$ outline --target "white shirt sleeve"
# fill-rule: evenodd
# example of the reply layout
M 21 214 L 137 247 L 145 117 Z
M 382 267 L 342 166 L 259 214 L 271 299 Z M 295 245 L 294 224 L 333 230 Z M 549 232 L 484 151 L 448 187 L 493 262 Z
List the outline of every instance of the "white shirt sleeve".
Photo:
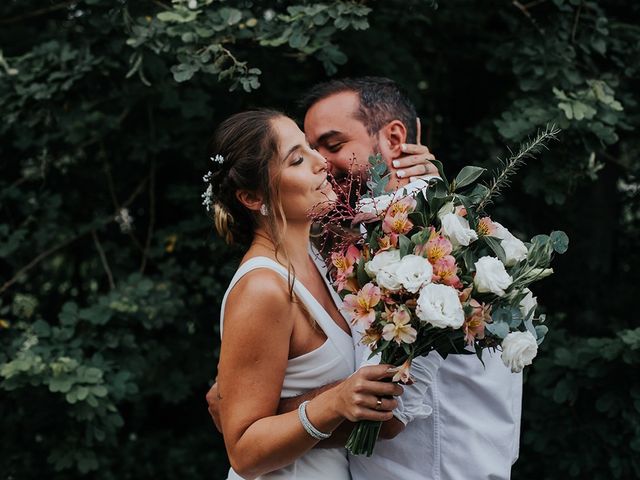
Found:
M 414 380 L 413 385 L 403 385 L 404 391 L 398 399 L 398 406 L 394 411 L 394 416 L 406 425 L 410 422 L 421 418 L 425 418 L 432 414 L 433 408 L 425 402 L 426 394 L 429 387 L 435 379 L 443 359 L 437 352 L 433 351 L 427 355 L 413 359 L 410 372 Z

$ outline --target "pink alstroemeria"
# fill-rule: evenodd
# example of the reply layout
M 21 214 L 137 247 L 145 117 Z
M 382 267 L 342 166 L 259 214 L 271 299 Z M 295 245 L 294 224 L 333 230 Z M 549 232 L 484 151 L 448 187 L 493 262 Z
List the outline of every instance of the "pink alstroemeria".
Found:
M 462 283 L 457 275 L 458 268 L 454 257 L 450 255 L 447 255 L 437 260 L 433 265 L 433 274 L 432 281 L 435 283 L 439 283 L 454 287 L 454 288 L 459 289 L 464 285 Z
M 371 283 L 367 283 L 355 294 L 349 294 L 344 298 L 343 307 L 344 311 L 350 315 L 352 324 L 358 323 L 365 328 L 369 328 L 375 319 L 375 311 L 374 307 L 380 302 L 381 296 L 380 288 Z
M 361 258 L 361 253 L 356 246 L 350 245 L 345 254 L 339 253 L 333 253 L 331 256 L 332 263 L 337 269 L 335 283 L 338 291 L 346 289 L 354 291 L 353 282 L 349 282 L 350 279 L 354 277 L 354 265 Z
M 391 233 L 378 238 L 378 247 L 377 253 L 388 250 L 391 248 L 397 248 L 398 240 L 398 234 Z
M 390 205 L 386 213 L 394 216 L 400 214 L 408 214 L 414 211 L 417 205 L 417 201 L 411 196 L 406 196 L 395 202 Z
M 414 211 L 417 204 L 417 201 L 412 196 L 407 196 L 391 204 L 386 212 L 382 227 L 383 231 L 388 234 L 404 234 L 408 232 L 413 228 L 413 224 L 409 219 L 409 214 Z
M 491 319 L 490 315 L 491 307 L 484 304 L 480 304 L 476 299 L 471 299 L 468 304 L 472 309 L 471 314 L 466 318 L 463 326 L 463 330 L 465 334 L 465 340 L 469 345 L 473 345 L 475 339 L 483 339 L 485 335 L 485 324 Z
M 408 311 L 403 308 L 399 308 L 390 315 L 390 322 L 385 325 L 382 331 L 382 337 L 388 341 L 394 341 L 398 344 L 405 343 L 410 344 L 416 341 L 417 336 L 417 332 L 410 324 L 411 317 Z
M 390 234 L 404 234 L 410 231 L 414 224 L 409 220 L 408 213 L 399 212 L 394 215 L 390 215 L 391 209 L 390 209 L 385 216 L 383 221 L 382 228 L 383 232 Z
M 484 217 L 479 220 L 477 228 L 477 233 L 481 236 L 493 236 L 497 229 L 495 225 L 491 220 L 490 217 Z
M 404 384 L 412 384 L 413 380 L 410 374 L 411 359 L 406 360 L 401 366 L 397 367 L 390 368 L 388 372 L 396 372 L 392 379 L 393 382 L 400 382 Z
M 451 242 L 445 237 L 441 235 L 437 234 L 432 234 L 427 242 L 425 246 L 426 255 L 431 264 L 435 264 L 439 260 L 451 254 L 453 248 Z

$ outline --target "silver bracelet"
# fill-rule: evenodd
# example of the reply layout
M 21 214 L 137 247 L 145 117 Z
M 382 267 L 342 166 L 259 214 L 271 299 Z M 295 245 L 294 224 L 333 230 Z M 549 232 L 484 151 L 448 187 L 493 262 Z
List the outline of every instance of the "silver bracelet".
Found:
M 332 433 L 324 433 L 318 430 L 310 421 L 307 416 L 306 411 L 306 407 L 309 401 L 304 401 L 299 405 L 298 410 L 298 415 L 301 423 L 304 428 L 309 435 L 318 440 L 324 440 L 330 437 Z

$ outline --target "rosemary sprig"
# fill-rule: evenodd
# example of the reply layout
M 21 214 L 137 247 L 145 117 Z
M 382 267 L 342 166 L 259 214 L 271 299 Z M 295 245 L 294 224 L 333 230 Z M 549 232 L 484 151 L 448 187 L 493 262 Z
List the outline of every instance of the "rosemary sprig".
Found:
M 500 194 L 503 188 L 510 184 L 510 177 L 514 175 L 520 167 L 524 165 L 529 158 L 534 158 L 534 154 L 540 152 L 543 148 L 547 149 L 546 143 L 552 140 L 556 140 L 561 130 L 554 124 L 546 126 L 543 131 L 538 131 L 536 137 L 520 145 L 519 151 L 515 154 L 510 150 L 511 155 L 509 159 L 505 161 L 499 158 L 500 166 L 494 173 L 491 181 L 486 185 L 487 190 L 484 196 L 478 205 L 479 212 L 492 202 L 492 198 Z

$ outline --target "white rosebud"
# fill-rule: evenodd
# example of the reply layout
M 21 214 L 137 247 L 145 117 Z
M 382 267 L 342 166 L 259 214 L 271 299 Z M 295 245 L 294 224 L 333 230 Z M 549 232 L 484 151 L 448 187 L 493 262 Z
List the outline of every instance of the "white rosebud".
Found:
M 531 310 L 537 308 L 537 298 L 533 296 L 533 295 L 530 289 L 527 288 L 523 290 L 526 292 L 526 296 L 521 300 L 519 304 L 519 308 L 523 318 L 526 318 Z
M 406 290 L 412 293 L 416 293 L 425 285 L 431 282 L 433 274 L 433 269 L 431 264 L 426 258 L 417 255 L 409 254 L 402 258 L 395 272 L 395 275 Z
M 505 263 L 506 266 L 512 266 L 522 260 L 526 259 L 528 251 L 526 245 L 516 237 L 506 228 L 499 223 L 494 221 L 493 224 L 495 225 L 496 229 L 492 236 L 493 236 L 502 240 L 501 245 L 505 253 L 506 260 Z
M 490 292 L 502 297 L 506 290 L 511 284 L 513 280 L 511 276 L 506 272 L 505 267 L 499 259 L 489 256 L 483 256 L 475 263 L 476 273 L 474 283 L 478 292 L 485 293 Z
M 460 246 L 467 246 L 478 238 L 477 232 L 469 227 L 469 223 L 465 218 L 452 212 L 454 211 L 453 204 L 450 202 L 442 207 L 438 213 L 441 222 L 443 235 L 447 237 L 451 241 L 453 248 L 457 248 Z
M 539 280 L 548 276 L 549 276 L 555 272 L 552 268 L 533 268 L 528 276 L 528 278 Z
M 451 327 L 454 328 L 460 328 L 464 322 L 464 312 L 458 296 L 458 292 L 453 288 L 446 285 L 429 283 L 421 289 L 417 301 L 416 314 L 419 319 L 436 327 L 441 328 Z
M 363 198 L 359 200 L 356 207 L 356 211 L 360 213 L 367 214 L 371 214 L 379 216 L 383 214 L 388 208 L 395 196 L 392 195 L 382 195 L 377 197 L 371 198 Z
M 537 354 L 538 346 L 535 338 L 529 331 L 523 332 L 518 331 L 509 333 L 502 342 L 502 353 L 501 357 L 504 363 L 512 372 L 517 373 L 521 372 L 525 366 L 530 365 Z
M 379 270 L 388 265 L 394 264 L 400 262 L 400 254 L 399 250 L 389 250 L 377 253 L 372 260 L 366 263 L 364 268 L 366 272 L 371 278 L 375 278 Z

